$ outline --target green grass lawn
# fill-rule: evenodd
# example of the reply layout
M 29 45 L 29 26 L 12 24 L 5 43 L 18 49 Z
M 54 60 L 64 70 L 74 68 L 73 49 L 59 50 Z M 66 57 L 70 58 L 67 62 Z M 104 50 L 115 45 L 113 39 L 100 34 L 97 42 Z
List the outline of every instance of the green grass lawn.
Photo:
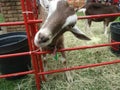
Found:
M 70 83 L 67 82 L 64 73 L 62 73 L 50 74 L 48 77 L 50 80 L 46 82 L 42 82 L 41 86 L 41 90 L 120 90 L 120 64 L 113 64 L 115 65 L 111 65 L 98 67 L 86 69 L 76 70 L 77 71 L 72 71 L 71 74 L 74 80 Z M 66 52 L 68 64 L 68 67 L 83 65 L 95 63 L 97 63 L 119 59 L 120 58 L 116 56 L 110 51 L 110 47 L 103 47 L 99 48 L 89 49 L 82 50 L 78 50 L 74 51 Z M 89 41 L 85 41 L 79 40 L 72 35 L 71 33 L 67 32 L 65 34 L 65 46 L 66 48 L 71 47 L 75 47 L 89 45 L 94 45 L 99 44 L 108 43 L 109 40 L 108 39 L 104 34 L 103 36 L 103 24 L 101 23 L 93 23 L 91 27 L 92 33 L 93 33 L 92 37 L 89 33 L 85 33 L 92 39 Z M 0 79 L 0 90 L 36 90 L 35 83 L 34 75 L 30 75 L 27 77 L 22 79 L 10 81 L 4 79 Z M 48 56 L 47 58 L 48 60 L 48 64 L 49 70 L 58 69 L 63 67 L 63 66 L 59 60 L 57 61 L 53 60 L 53 58 L 52 56 Z M 84 32 L 88 32 L 86 31 L 85 31 L 84 20 L 79 20 L 77 24 L 82 31 Z

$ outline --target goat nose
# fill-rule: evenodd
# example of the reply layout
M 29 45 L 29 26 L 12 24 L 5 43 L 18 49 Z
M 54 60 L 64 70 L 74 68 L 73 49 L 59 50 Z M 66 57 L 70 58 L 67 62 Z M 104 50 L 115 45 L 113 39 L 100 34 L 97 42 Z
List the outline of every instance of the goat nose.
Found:
M 44 43 L 48 41 L 49 39 L 49 37 L 40 33 L 39 34 L 39 41 L 40 43 Z
M 40 39 L 41 42 L 43 43 L 48 41 L 50 39 L 48 37 L 42 36 Z

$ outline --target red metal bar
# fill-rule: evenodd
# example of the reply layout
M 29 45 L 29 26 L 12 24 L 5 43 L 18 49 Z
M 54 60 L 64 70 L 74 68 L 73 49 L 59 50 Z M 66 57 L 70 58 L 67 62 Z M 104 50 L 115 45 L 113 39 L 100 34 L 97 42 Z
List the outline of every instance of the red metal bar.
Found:
M 38 74 L 39 70 L 39 66 L 37 60 L 37 56 L 32 54 L 31 53 L 32 63 L 33 67 L 35 71 L 34 73 L 35 77 L 36 85 L 38 90 L 40 90 L 40 79 Z M 30 49 L 32 52 L 34 50 L 34 46 L 32 45 L 31 38 L 33 39 L 35 37 L 31 36 L 31 31 L 29 30 L 28 19 L 32 16 L 29 15 L 29 12 L 27 16 L 27 13 L 23 13 L 24 20 L 27 34 L 28 38 L 28 41 Z M 29 11 L 29 6 L 30 8 L 29 4 L 28 6 L 29 0 L 21 0 L 22 11 L 24 12 Z M 31 10 L 31 12 L 32 12 L 32 11 Z M 29 18 L 28 18 L 28 17 L 29 17 Z
M 110 17 L 120 16 L 120 13 L 114 13 L 112 14 L 103 14 L 95 15 L 83 16 L 78 16 L 78 19 L 86 19 L 97 18 Z
M 120 44 L 120 42 L 113 42 L 115 43 L 101 44 L 96 45 L 82 46 L 70 48 L 67 48 L 59 50 L 58 51 L 58 52 L 67 51 L 77 50 L 84 49 L 95 48 L 100 47 L 104 47 L 109 46 L 116 45 Z M 20 53 L 10 54 L 0 55 L 0 58 L 6 58 L 18 56 L 28 55 L 35 54 L 43 54 L 52 53 L 48 51 L 41 51 L 37 52 L 35 49 L 35 51 L 25 52 Z
M 22 21 L 18 21 L 20 22 L 10 22 L 0 23 L 0 26 L 9 26 L 20 25 L 24 25 L 24 22 Z
M 31 52 L 22 52 L 20 53 L 8 54 L 0 55 L 0 58 L 7 58 L 19 56 L 27 55 L 31 55 Z
M 103 47 L 115 45 L 119 45 L 120 43 L 120 42 L 114 42 L 116 43 L 103 44 L 93 45 L 87 46 L 83 46 L 72 48 L 70 48 L 66 49 L 68 48 L 59 50 L 59 52 L 64 51 L 69 51 L 74 50 L 85 49 L 92 48 Z
M 40 66 L 40 72 L 44 72 L 43 61 L 42 60 L 41 53 L 38 57 L 39 62 L 38 63 Z M 46 81 L 46 79 L 44 75 L 41 76 L 43 81 Z
M 112 14 L 102 14 L 96 15 L 82 16 L 78 16 L 78 19 L 85 19 L 98 18 L 107 17 L 116 16 L 120 16 L 120 13 L 116 13 Z M 24 25 L 24 22 L 22 21 L 18 21 L 20 22 L 10 22 L 0 23 L 0 26 L 7 26 L 20 25 Z M 28 22 L 28 24 L 37 23 L 42 23 L 42 19 L 38 19 L 40 20 L 28 20 L 27 24 Z M 24 13 L 26 12 L 28 11 L 24 11 Z
M 55 73 L 68 71 L 81 69 L 90 68 L 94 67 L 107 65 L 112 64 L 120 63 L 120 60 L 115 60 L 113 61 L 105 62 L 94 64 L 90 64 L 81 66 L 77 66 L 69 68 L 65 68 L 57 70 L 53 70 L 45 72 L 40 72 L 39 75 L 46 74 L 50 74 Z
M 24 21 L 21 21 L 17 22 L 8 22 L 0 23 L 0 26 L 10 26 L 23 25 L 25 24 Z M 42 23 L 42 19 L 38 19 L 40 20 L 28 20 L 27 24 L 28 22 L 28 24 L 37 23 Z
M 30 40 L 33 40 L 32 42 L 34 46 L 34 35 L 35 37 L 36 31 L 37 31 L 35 26 L 37 25 L 33 24 L 30 24 L 30 30 L 31 28 L 30 32 L 31 30 L 31 36 L 33 36 L 33 38 Z M 40 71 L 44 71 L 43 65 L 42 61 L 41 56 L 37 56 L 37 60 L 38 66 L 40 70 Z M 35 3 L 34 0 L 31 4 L 31 1 L 30 0 L 26 1 L 29 2 L 27 4 L 29 12 L 30 10 L 31 12 L 33 7 L 34 9 L 34 4 L 33 3 Z M 37 18 L 36 17 L 35 18 L 33 13 L 30 13 L 29 16 L 29 20 L 33 20 Z M 45 77 L 46 76 L 42 75 L 42 78 L 45 82 Z
M 120 44 L 120 42 L 113 42 L 115 43 L 102 44 L 95 45 L 83 46 L 75 47 L 62 49 L 60 50 L 58 50 L 58 52 L 69 51 L 75 50 L 86 49 L 92 48 L 103 47 L 109 46 L 116 45 Z M 33 52 L 36 54 L 45 54 L 50 53 L 52 52 L 46 51 L 42 52 Z
M 82 46 L 70 48 L 67 48 L 59 50 L 58 51 L 58 52 L 69 51 L 75 50 L 86 49 L 92 48 L 103 47 L 109 46 L 116 45 L 120 44 L 120 42 L 113 42 L 115 43 L 101 44 L 96 45 Z M 38 54 L 43 54 L 52 53 L 49 51 L 41 51 L 37 52 L 35 49 L 35 51 L 25 52 L 20 53 L 10 54 L 0 55 L 0 58 L 6 58 L 18 56 L 28 55 L 35 54 L 33 55 Z
M 36 20 L 37 19 L 33 20 L 28 20 L 28 24 L 37 23 L 42 23 L 42 19 Z
M 0 75 L 0 78 L 5 78 L 15 76 L 23 75 L 30 74 L 34 73 L 34 70 L 32 70 L 28 71 L 22 72 L 10 74 Z

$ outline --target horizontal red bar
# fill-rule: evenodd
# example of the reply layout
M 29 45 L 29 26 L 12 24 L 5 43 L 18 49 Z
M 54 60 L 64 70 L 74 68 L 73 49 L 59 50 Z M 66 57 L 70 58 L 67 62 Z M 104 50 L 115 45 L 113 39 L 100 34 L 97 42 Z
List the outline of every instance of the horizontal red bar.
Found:
M 120 42 L 113 42 L 115 43 L 104 44 L 92 45 L 86 46 L 82 46 L 71 48 L 67 48 L 59 50 L 57 51 L 59 52 L 68 51 L 77 50 L 84 49 L 93 48 L 102 47 L 109 46 L 116 45 L 120 44 Z M 15 56 L 13 57 L 18 56 L 28 55 L 35 54 L 41 54 L 52 53 L 49 51 L 44 51 L 36 52 L 36 49 L 35 51 L 25 52 L 18 53 L 12 54 L 10 54 L 0 55 L 0 58 L 7 58 L 12 57 Z
M 115 45 L 119 45 L 120 43 L 120 42 L 113 42 L 115 43 L 104 44 L 92 45 L 86 46 L 82 46 L 70 48 L 66 48 L 64 49 L 58 50 L 58 52 L 69 51 L 76 50 L 85 49 L 92 48 L 103 47 Z M 42 52 L 33 52 L 36 54 L 42 54 L 51 53 L 49 51 L 46 51 Z
M 0 23 L 0 26 L 8 26 L 19 25 L 23 25 L 25 23 L 22 21 L 18 21 L 20 22 L 8 22 Z
M 0 23 L 0 26 L 11 26 L 20 25 L 24 25 L 25 24 L 24 21 L 20 21 L 18 22 L 8 22 Z M 40 20 L 29 20 L 28 22 L 29 24 L 34 23 L 42 23 L 42 22 L 41 18 Z
M 114 16 L 112 17 L 119 16 L 120 16 L 120 13 L 115 13 L 111 14 L 103 14 L 95 15 L 83 16 L 78 16 L 78 19 L 85 19 L 98 18 L 109 17 Z
M 96 15 L 82 16 L 78 16 L 78 19 L 84 19 L 97 18 L 107 17 L 116 16 L 120 16 L 120 13 L 116 13 L 112 14 L 102 14 Z M 9 26 L 20 25 L 24 25 L 24 22 L 22 21 L 18 21 L 20 22 L 10 22 L 0 23 L 0 26 Z M 42 22 L 41 18 L 40 20 L 28 20 L 28 22 L 29 24 L 34 23 L 42 23 Z
M 32 53 L 28 52 L 22 52 L 20 53 L 8 54 L 0 55 L 0 58 L 6 58 L 18 56 L 29 55 Z
M 34 70 L 32 70 L 28 71 L 22 72 L 10 74 L 0 75 L 0 78 L 5 78 L 15 76 L 23 75 L 30 74 L 34 73 Z
M 50 74 L 55 73 L 68 71 L 82 69 L 89 68 L 101 66 L 112 64 L 120 63 L 120 60 L 115 60 L 113 61 L 105 62 L 94 64 L 90 64 L 81 66 L 77 66 L 69 68 L 65 68 L 57 70 L 52 70 L 44 72 L 37 73 L 40 75 Z

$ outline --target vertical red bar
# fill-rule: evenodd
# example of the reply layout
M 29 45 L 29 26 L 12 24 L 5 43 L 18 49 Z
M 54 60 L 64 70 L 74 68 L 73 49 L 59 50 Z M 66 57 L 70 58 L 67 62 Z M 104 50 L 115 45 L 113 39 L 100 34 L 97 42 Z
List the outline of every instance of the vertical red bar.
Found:
M 32 27 L 31 24 L 29 28 L 28 21 L 28 19 L 34 19 L 32 18 L 31 17 L 32 11 L 28 11 L 30 10 L 29 5 L 29 0 L 21 0 L 21 3 L 23 15 L 25 24 L 25 26 L 28 38 L 28 42 L 30 50 L 33 51 L 35 48 L 33 44 L 33 40 L 34 36 L 32 35 L 36 34 L 31 32 L 33 30 L 30 30 L 34 28 L 30 28 Z M 33 69 L 34 67 L 35 73 L 34 71 L 36 81 L 37 89 L 38 90 L 40 90 L 40 79 L 38 74 L 39 70 L 39 67 L 37 61 L 37 56 L 35 54 L 31 54 Z
M 31 0 L 34 2 L 32 2 L 29 0 L 27 0 L 28 11 L 34 12 L 27 15 L 29 15 L 28 19 L 29 17 L 29 20 L 33 19 L 32 20 L 36 18 L 35 16 L 34 18 L 35 11 L 34 13 L 35 9 L 34 11 L 35 7 L 35 3 L 36 4 L 35 0 Z M 33 43 L 33 47 L 34 45 L 34 37 L 36 33 L 37 32 L 33 32 L 36 31 L 36 24 L 32 23 L 31 25 L 30 23 L 30 30 L 33 37 L 32 36 L 33 42 L 32 40 Z M 44 70 L 41 56 L 39 56 L 41 55 L 37 56 L 37 60 L 40 71 L 43 72 Z M 42 78 L 45 82 L 45 78 L 44 75 L 42 75 Z

